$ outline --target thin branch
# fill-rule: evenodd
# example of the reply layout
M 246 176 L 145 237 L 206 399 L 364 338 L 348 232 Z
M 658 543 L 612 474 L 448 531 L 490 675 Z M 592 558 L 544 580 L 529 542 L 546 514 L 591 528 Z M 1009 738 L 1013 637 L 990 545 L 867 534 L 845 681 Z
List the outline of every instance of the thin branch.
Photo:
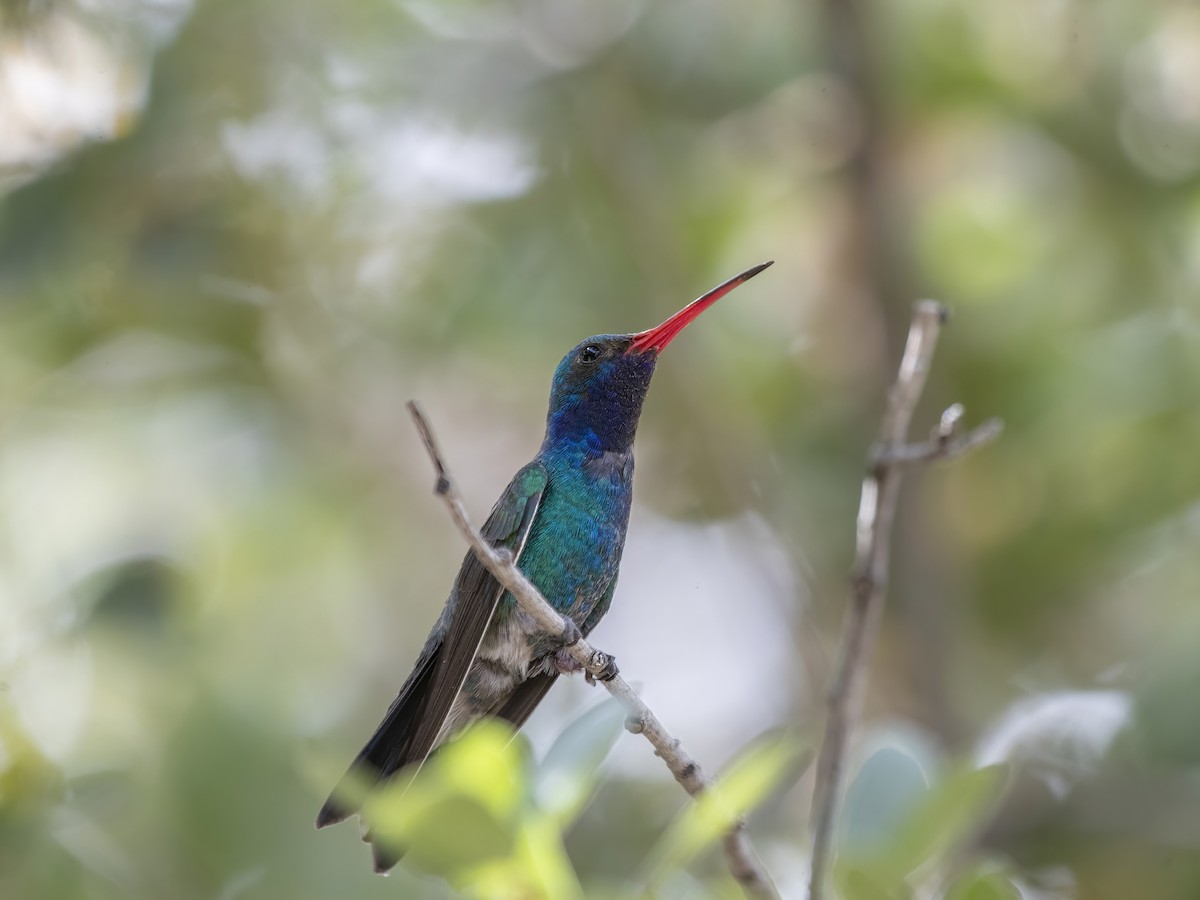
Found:
M 965 434 L 945 439 L 936 437 L 926 442 L 889 448 L 885 453 L 881 451 L 873 456 L 873 469 L 880 466 L 897 467 L 915 467 L 939 460 L 951 459 L 965 454 L 997 438 L 1003 432 L 1003 421 L 993 417 Z
M 813 803 L 813 837 L 809 900 L 823 900 L 843 779 L 847 746 L 861 710 L 863 682 L 882 613 L 889 576 L 891 533 L 904 469 L 940 458 L 956 457 L 997 437 L 1003 427 L 999 420 L 991 420 L 962 436 L 957 433 L 964 411 L 958 403 L 946 410 L 929 443 L 906 445 L 908 429 L 924 387 L 941 326 L 947 321 L 947 308 L 933 301 L 917 302 L 897 379 L 890 391 L 878 442 L 871 452 L 870 470 L 864 479 L 858 516 L 853 601 L 847 615 L 841 660 L 829 693 L 826 731 L 817 762 Z
M 514 597 L 522 609 L 549 634 L 574 635 L 577 639 L 566 648 L 592 680 L 599 680 L 627 711 L 626 728 L 645 737 L 664 761 L 673 776 L 689 795 L 696 797 L 712 785 L 699 764 L 666 729 L 640 697 L 618 673 L 611 656 L 594 648 L 579 635 L 578 628 L 553 609 L 537 589 L 517 567 L 511 553 L 491 547 L 472 523 L 447 467 L 431 427 L 418 405 L 411 400 L 407 405 L 436 471 L 437 479 L 435 492 L 445 503 L 456 526 L 486 568 Z M 747 896 L 759 900 L 779 900 L 778 891 L 758 858 L 744 830 L 744 822 L 738 821 L 725 836 L 723 846 L 730 871 Z

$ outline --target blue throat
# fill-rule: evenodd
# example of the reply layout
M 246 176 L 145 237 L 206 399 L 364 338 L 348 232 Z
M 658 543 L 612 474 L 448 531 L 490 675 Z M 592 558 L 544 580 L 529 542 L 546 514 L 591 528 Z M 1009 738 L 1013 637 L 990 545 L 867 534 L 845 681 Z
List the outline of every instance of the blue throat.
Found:
M 557 373 L 553 384 L 545 438 L 542 453 L 579 453 L 593 457 L 612 452 L 621 453 L 631 450 L 645 397 L 657 361 L 654 353 L 619 356 L 599 366 L 586 380 L 571 381 Z

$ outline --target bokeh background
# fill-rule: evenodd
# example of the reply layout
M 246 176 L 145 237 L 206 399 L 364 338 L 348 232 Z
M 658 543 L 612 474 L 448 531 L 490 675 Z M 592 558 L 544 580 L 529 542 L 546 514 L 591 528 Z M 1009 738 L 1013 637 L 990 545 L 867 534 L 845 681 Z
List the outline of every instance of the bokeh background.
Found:
M 1008 788 L 984 818 L 963 823 L 907 886 L 937 897 L 966 868 L 989 872 L 957 897 L 1196 898 L 1200 889 L 1200 6 L 1188 0 L 930 0 L 724 3 L 711 0 L 353 0 L 1 0 L 0 10 L 0 894 L 6 898 L 450 897 L 446 883 L 406 868 L 377 879 L 353 826 L 315 833 L 315 809 L 394 695 L 441 604 L 464 547 L 430 492 L 431 472 L 402 405 L 419 397 L 434 422 L 477 516 L 539 445 L 550 373 L 563 352 L 588 333 L 644 330 L 716 282 L 766 258 L 777 265 L 706 314 L 663 356 L 639 432 L 636 504 L 615 609 L 594 636 L 710 770 L 772 728 L 819 734 L 821 694 L 836 658 L 861 474 L 915 299 L 932 295 L 953 307 L 916 429 L 922 433 L 952 401 L 1008 425 L 999 444 L 908 480 L 896 536 L 893 590 L 872 674 L 841 839 L 845 856 L 886 845 L 943 773 L 1006 760 Z M 622 737 L 565 836 L 566 857 L 588 897 L 620 890 L 685 800 L 641 739 Z M 750 825 L 786 897 L 803 896 L 810 774 L 781 784 Z M 600 692 L 578 683 L 559 685 L 527 728 L 533 761 Z M 729 895 L 720 860 L 709 854 L 669 875 L 671 896 Z M 847 883 L 846 898 L 884 896 Z M 509 886 L 484 896 L 537 896 Z

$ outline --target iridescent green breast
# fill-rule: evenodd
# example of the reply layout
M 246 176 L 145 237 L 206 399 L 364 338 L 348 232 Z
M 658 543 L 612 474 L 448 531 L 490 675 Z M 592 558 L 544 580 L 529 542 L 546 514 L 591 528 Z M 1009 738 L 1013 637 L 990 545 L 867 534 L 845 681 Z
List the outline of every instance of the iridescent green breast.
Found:
M 561 452 L 540 457 L 550 476 L 519 565 L 553 606 L 581 625 L 606 593 L 618 571 L 631 505 L 633 465 L 632 453 L 568 454 Z

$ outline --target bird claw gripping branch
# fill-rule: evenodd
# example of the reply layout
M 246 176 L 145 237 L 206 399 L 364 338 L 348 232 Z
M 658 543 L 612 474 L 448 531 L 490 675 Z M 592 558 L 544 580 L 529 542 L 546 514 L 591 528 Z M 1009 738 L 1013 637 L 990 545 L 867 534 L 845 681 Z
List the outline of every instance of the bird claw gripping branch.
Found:
M 609 682 L 618 676 L 619 670 L 614 657 L 597 649 L 593 654 L 584 677 L 588 683 L 593 685 L 598 682 Z M 593 669 L 596 669 L 595 675 L 591 674 Z

